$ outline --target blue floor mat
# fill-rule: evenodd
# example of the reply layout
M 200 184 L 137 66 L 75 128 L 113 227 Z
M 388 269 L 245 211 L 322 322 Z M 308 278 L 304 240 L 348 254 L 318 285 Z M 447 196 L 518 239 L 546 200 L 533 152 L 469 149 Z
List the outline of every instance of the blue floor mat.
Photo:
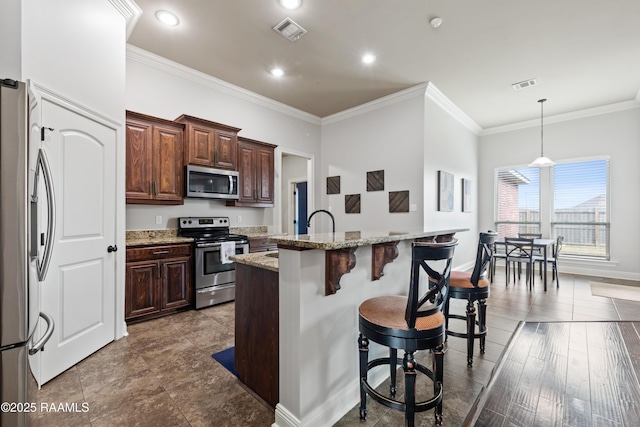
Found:
M 211 356 L 223 366 L 230 372 L 238 378 L 238 374 L 234 367 L 234 346 L 224 350 L 216 353 Z

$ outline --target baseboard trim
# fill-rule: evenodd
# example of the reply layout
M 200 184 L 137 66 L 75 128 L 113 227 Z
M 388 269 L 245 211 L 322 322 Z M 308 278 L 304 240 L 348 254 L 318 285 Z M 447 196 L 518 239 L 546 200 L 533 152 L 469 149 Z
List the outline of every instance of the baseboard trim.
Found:
M 345 388 L 342 392 L 326 402 L 301 420 L 294 416 L 283 404 L 277 403 L 275 410 L 275 421 L 272 427 L 329 427 L 335 424 L 359 402 L 359 384 L 355 383 L 352 386 Z M 389 377 L 389 370 L 379 369 L 374 372 L 369 373 L 370 384 L 377 387 Z

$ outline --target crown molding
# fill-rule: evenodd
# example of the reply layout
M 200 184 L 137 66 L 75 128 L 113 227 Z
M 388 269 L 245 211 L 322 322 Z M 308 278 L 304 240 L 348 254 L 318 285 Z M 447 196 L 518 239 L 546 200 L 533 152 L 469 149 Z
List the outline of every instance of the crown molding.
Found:
M 426 92 L 426 96 L 448 113 L 455 119 L 473 133 L 477 135 L 481 134 L 482 128 L 440 91 L 432 82 L 428 82 Z
M 142 14 L 142 9 L 136 4 L 134 0 L 108 0 L 123 16 L 126 20 L 126 39 L 128 39 L 136 25 L 139 19 Z
M 607 114 L 636 108 L 640 108 L 640 91 L 634 100 L 626 101 L 602 106 L 565 113 L 552 116 L 544 117 L 545 125 Z M 480 134 L 481 136 L 497 134 L 507 132 L 534 127 L 540 126 L 540 119 L 533 119 L 531 120 L 500 126 L 484 129 Z
M 140 63 L 195 83 L 244 100 L 295 118 L 317 125 L 321 125 L 321 119 L 316 116 L 247 90 L 175 62 L 129 44 L 127 44 L 127 59 Z
M 360 105 L 325 117 L 321 119 L 321 124 L 324 125 L 334 123 L 364 114 L 385 107 L 399 103 L 405 100 L 413 98 L 417 96 L 423 96 L 429 82 L 426 82 L 386 96 L 377 99 Z

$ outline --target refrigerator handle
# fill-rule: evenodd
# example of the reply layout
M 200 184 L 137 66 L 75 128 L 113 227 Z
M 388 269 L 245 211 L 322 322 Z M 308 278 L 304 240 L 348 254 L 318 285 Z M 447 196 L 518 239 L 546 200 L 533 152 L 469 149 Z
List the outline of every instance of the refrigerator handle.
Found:
M 47 324 L 47 328 L 43 337 L 36 343 L 34 345 L 29 351 L 29 355 L 35 355 L 38 351 L 43 350 L 44 352 L 44 346 L 52 336 L 54 329 L 54 322 L 52 317 L 45 313 L 40 312 L 40 316 L 44 319 Z
M 47 224 L 47 231 L 48 235 L 45 241 L 45 247 L 42 262 L 37 262 L 38 270 L 38 280 L 43 282 L 46 277 L 51 259 L 55 233 L 55 223 L 56 225 L 55 215 L 56 211 L 55 206 L 55 200 L 52 177 L 50 167 L 44 151 L 45 150 L 41 149 L 39 151 L 36 170 L 42 168 L 44 180 L 47 200 L 47 209 L 48 213 Z

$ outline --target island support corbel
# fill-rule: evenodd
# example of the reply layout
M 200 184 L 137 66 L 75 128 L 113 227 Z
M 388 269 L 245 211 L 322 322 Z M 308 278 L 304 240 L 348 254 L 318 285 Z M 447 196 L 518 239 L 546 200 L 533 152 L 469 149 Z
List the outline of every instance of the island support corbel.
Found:
M 384 274 L 383 270 L 386 265 L 394 260 L 398 257 L 398 241 L 393 242 L 372 244 L 372 280 L 379 280 Z
M 345 274 L 349 273 L 356 265 L 356 259 L 355 255 L 356 247 L 352 247 L 348 248 L 325 251 L 325 296 L 335 294 L 340 288 L 339 280 Z

